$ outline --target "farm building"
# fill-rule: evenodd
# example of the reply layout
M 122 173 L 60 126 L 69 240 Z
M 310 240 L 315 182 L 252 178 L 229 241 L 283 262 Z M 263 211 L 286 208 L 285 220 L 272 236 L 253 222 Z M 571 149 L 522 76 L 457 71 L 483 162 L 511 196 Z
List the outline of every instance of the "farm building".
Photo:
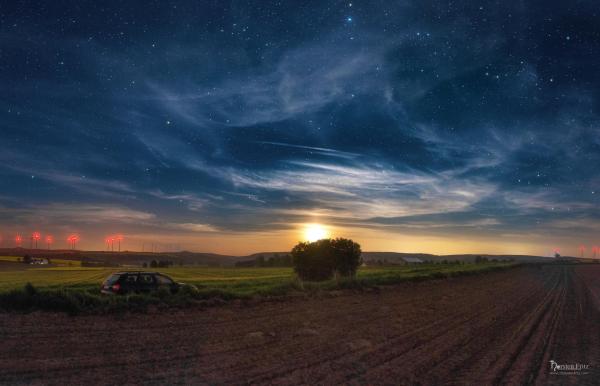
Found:
M 403 256 L 402 259 L 406 264 L 419 264 L 424 263 L 422 262 L 424 261 L 417 257 L 407 257 Z
M 49 262 L 47 258 L 31 258 L 29 265 L 30 264 L 34 264 L 45 265 L 49 264 Z

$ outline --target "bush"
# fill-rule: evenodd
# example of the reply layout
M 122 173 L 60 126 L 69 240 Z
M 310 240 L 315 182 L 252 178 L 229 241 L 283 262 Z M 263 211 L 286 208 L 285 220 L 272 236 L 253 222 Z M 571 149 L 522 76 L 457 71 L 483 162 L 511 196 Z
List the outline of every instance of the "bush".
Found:
M 480 256 L 477 256 L 475 259 L 475 263 L 477 264 L 486 263 L 489 261 L 488 258 Z
M 24 287 L 24 289 L 25 293 L 29 296 L 33 296 L 37 294 L 37 290 L 29 281 Z
M 306 242 L 300 242 L 292 249 L 291 253 L 294 266 L 294 270 L 300 279 L 312 281 L 324 281 L 332 278 L 334 273 L 335 263 L 330 239 L 323 239 L 312 243 Z
M 358 268 L 362 263 L 360 245 L 349 239 L 339 238 L 331 241 L 331 247 L 333 248 L 333 252 L 335 265 L 335 270 L 338 275 L 344 277 L 354 277 Z
M 354 277 L 358 268 L 362 263 L 360 245 L 348 239 L 339 238 L 337 239 L 323 239 L 312 243 L 306 242 L 300 242 L 293 248 L 291 254 L 295 272 L 301 280 L 316 281 L 322 281 L 331 279 L 335 273 L 342 277 Z

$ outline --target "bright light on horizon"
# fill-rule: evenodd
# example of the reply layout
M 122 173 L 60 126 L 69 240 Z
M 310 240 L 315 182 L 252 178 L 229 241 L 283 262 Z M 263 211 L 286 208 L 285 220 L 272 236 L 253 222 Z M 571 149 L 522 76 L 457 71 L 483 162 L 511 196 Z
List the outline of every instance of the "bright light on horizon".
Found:
M 323 239 L 329 237 L 329 233 L 323 225 L 319 224 L 306 224 L 304 231 L 304 237 L 306 241 L 312 242 Z

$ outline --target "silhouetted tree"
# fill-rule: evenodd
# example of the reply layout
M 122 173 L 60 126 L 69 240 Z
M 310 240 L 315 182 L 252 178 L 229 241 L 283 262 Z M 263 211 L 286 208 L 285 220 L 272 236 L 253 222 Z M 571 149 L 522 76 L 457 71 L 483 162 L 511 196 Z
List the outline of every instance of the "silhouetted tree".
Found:
M 331 240 L 327 239 L 323 239 L 311 243 L 307 242 L 300 242 L 292 249 L 291 253 L 295 271 L 299 278 L 303 280 L 320 281 L 331 279 L 333 277 L 335 265 L 335 261 L 332 251 L 331 244 Z
M 293 248 L 291 253 L 294 269 L 299 278 L 303 280 L 308 280 L 319 281 L 331 279 L 336 272 L 339 276 L 349 277 L 353 277 L 357 269 L 362 263 L 360 245 L 348 239 L 339 238 L 337 239 L 323 239 L 312 243 L 304 242 L 299 243 Z
M 475 259 L 475 263 L 479 264 L 480 263 L 484 263 L 488 262 L 488 259 L 486 257 L 478 256 Z
M 23 263 L 26 264 L 30 264 L 32 260 L 31 256 L 27 255 L 26 254 L 23 258 Z
M 358 268 L 362 263 L 360 245 L 349 239 L 339 238 L 331 240 L 331 248 L 333 248 L 334 263 L 336 272 L 339 276 L 348 277 L 354 277 Z

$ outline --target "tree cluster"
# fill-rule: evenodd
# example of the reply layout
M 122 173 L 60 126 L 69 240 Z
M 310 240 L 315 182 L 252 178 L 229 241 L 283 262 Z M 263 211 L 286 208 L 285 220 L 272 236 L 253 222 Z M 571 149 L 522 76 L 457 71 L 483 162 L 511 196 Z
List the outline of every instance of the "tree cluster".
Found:
M 335 275 L 339 277 L 354 277 L 358 268 L 362 263 L 360 245 L 349 239 L 338 238 L 336 239 L 324 239 L 313 242 L 300 242 L 293 248 L 291 252 L 294 269 L 299 278 L 303 280 L 316 281 L 321 281 L 330 279 Z
M 174 261 L 166 260 L 152 260 L 149 264 L 150 268 L 165 268 L 172 267 L 174 263 L 172 262 Z M 144 262 L 143 267 L 147 267 L 148 265 L 148 264 Z
M 292 256 L 289 254 L 282 255 L 278 254 L 274 254 L 273 256 L 266 258 L 262 255 L 259 255 L 253 260 L 236 262 L 235 266 L 238 267 L 292 267 Z

